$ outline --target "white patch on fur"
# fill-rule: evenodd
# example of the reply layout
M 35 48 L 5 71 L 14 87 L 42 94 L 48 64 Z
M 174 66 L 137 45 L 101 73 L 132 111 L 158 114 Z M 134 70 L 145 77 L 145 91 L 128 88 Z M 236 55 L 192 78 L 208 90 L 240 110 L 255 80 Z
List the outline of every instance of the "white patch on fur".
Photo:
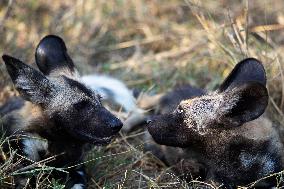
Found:
M 71 189 L 83 189 L 84 187 L 84 185 L 82 184 L 76 184 L 72 186 Z
M 32 160 L 35 161 L 36 161 L 40 160 L 39 151 L 47 151 L 48 149 L 48 142 L 46 140 L 36 137 L 32 138 L 28 138 L 23 140 L 24 149 L 23 150 L 27 157 Z
M 206 128 L 208 128 L 208 124 L 212 121 L 217 120 L 219 116 L 224 114 L 230 111 L 230 110 L 236 103 L 238 99 L 238 96 L 234 95 L 233 94 L 231 99 L 229 100 L 225 100 L 224 95 L 223 93 L 219 94 L 220 93 L 214 93 L 192 99 L 188 100 L 185 100 L 180 103 L 180 107 L 183 109 L 177 109 L 178 113 L 182 113 L 185 114 L 185 118 L 186 118 L 184 121 L 188 126 L 190 128 L 197 131 L 201 134 L 205 134 L 207 130 Z M 225 94 L 229 96 L 231 94 Z
M 114 78 L 108 77 L 110 76 L 98 75 L 87 75 L 81 77 L 81 81 L 84 83 L 93 90 L 97 92 L 101 95 L 103 99 L 113 101 L 115 102 L 122 107 L 123 107 L 126 112 L 130 112 L 135 110 L 137 107 L 135 102 L 135 98 L 133 97 L 132 92 L 128 89 L 124 83 Z M 105 89 L 109 90 L 114 95 L 109 95 L 106 91 Z

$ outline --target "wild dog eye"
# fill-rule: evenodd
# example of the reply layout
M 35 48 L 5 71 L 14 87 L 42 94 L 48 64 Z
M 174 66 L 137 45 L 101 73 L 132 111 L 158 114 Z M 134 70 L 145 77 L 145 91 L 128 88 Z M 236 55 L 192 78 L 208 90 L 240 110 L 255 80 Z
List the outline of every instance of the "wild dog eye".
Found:
M 178 106 L 177 109 L 177 113 L 179 114 L 181 114 L 185 111 L 181 108 L 183 107 Z
M 89 106 L 90 102 L 86 100 L 85 100 L 78 102 L 73 105 L 75 109 L 79 111 L 80 110 L 84 109 Z

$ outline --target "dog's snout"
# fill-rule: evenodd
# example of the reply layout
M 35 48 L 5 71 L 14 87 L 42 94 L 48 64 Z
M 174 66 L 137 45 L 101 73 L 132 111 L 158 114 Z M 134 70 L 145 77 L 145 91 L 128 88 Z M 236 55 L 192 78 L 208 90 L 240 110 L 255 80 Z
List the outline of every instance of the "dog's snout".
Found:
M 122 128 L 123 124 L 119 119 L 111 119 L 113 120 L 109 121 L 109 125 L 111 128 L 113 132 L 117 132 Z

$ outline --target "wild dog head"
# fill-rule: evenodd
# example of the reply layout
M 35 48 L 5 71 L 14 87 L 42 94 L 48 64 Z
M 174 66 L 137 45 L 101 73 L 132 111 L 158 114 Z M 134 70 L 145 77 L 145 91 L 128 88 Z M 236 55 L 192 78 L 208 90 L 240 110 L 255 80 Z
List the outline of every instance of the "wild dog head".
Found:
M 100 101 L 100 97 L 94 92 L 81 83 L 78 77 L 73 62 L 69 56 L 64 41 L 60 38 L 54 35 L 50 35 L 43 38 L 37 46 L 35 56 L 37 65 L 40 71 L 37 70 L 17 59 L 7 55 L 3 55 L 3 59 L 6 65 L 7 70 L 16 88 L 24 99 L 33 103 L 40 107 L 47 116 L 50 122 L 53 122 L 55 126 L 61 132 L 82 141 L 87 142 L 101 144 L 109 142 L 112 135 L 116 134 L 122 127 L 121 121 L 103 107 Z
M 268 93 L 266 87 L 266 80 L 265 71 L 261 63 L 257 59 L 249 58 L 238 63 L 229 75 L 216 91 L 202 96 L 181 101 L 174 111 L 168 114 L 161 115 L 152 119 L 148 125 L 149 132 L 157 143 L 166 145 L 182 147 L 187 147 L 191 144 L 195 143 L 199 143 L 200 136 L 204 136 L 215 131 L 227 129 L 233 129 L 242 125 L 245 123 L 255 119 L 262 115 L 268 103 Z

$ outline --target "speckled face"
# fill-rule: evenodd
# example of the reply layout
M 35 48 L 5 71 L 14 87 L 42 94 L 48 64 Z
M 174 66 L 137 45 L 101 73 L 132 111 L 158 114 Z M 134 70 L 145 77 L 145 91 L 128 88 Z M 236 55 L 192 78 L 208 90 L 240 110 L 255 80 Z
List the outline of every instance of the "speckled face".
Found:
M 119 119 L 118 119 L 107 110 L 103 107 L 100 101 L 100 97 L 93 91 L 88 88 L 78 81 L 63 76 L 57 79 L 53 79 L 54 87 L 52 94 L 49 98 L 49 102 L 44 105 L 46 113 L 48 114 L 50 118 L 56 122 L 56 125 L 63 127 L 73 136 L 78 138 L 84 141 L 88 141 L 96 143 L 105 143 L 109 142 L 111 136 L 117 133 L 121 129 L 122 125 Z
M 202 135 L 207 133 L 209 129 L 217 127 L 220 119 L 225 115 L 229 113 L 236 104 L 238 100 L 239 96 L 237 95 L 231 95 L 229 93 L 223 94 L 213 93 L 211 94 L 192 99 L 182 101 L 177 108 L 175 112 L 179 114 L 182 114 L 184 126 L 197 132 Z M 227 99 L 229 95 L 231 96 L 230 100 Z
M 7 69 L 17 89 L 23 98 L 39 106 L 48 117 L 50 121 L 55 123 L 55 126 L 60 133 L 51 133 L 60 136 L 66 135 L 80 141 L 101 144 L 110 142 L 111 137 L 119 131 L 122 126 L 122 122 L 102 106 L 98 95 L 84 85 L 75 77 L 73 77 L 62 75 L 45 76 L 40 72 L 18 60 L 10 56 L 4 55 L 3 58 L 6 64 Z
M 198 144 L 201 137 L 202 139 L 206 138 L 207 134 L 210 134 L 219 130 L 236 128 L 247 122 L 257 118 L 264 112 L 268 102 L 268 96 L 265 84 L 265 72 L 261 63 L 254 59 L 246 59 L 238 64 L 223 83 L 218 90 L 204 95 L 182 100 L 176 108 L 175 110 L 168 114 L 156 116 L 148 125 L 148 129 L 154 140 L 160 144 L 183 147 L 193 143 Z M 170 97 L 175 98 L 172 94 Z
M 194 98 L 181 101 L 175 110 L 169 114 L 158 116 L 147 125 L 150 133 L 157 142 L 161 144 L 165 144 L 177 146 L 183 146 L 186 144 L 194 142 L 193 140 L 197 140 L 201 137 L 217 129 L 228 129 L 233 128 L 253 119 L 262 114 L 267 104 L 267 93 L 265 88 L 261 84 L 255 83 L 250 83 L 248 84 L 240 85 L 223 92 L 218 92 L 218 91 Z M 166 138 L 172 138 L 170 143 Z
M 101 107 L 100 96 L 96 94 L 78 81 L 75 80 L 64 76 L 51 80 L 54 84 L 53 95 L 52 93 L 51 98 L 47 105 L 47 109 L 48 109 L 52 112 L 69 111 L 71 106 L 75 108 L 82 109 L 84 104 L 86 105 L 89 103 L 93 105 L 95 107 Z
M 219 121 L 224 115 L 228 114 L 238 99 L 238 95 L 232 95 L 231 101 L 225 99 L 224 94 L 212 93 L 210 94 L 186 100 L 181 101 L 175 110 L 170 114 L 158 116 L 149 123 L 148 127 L 150 132 L 156 141 L 158 139 L 160 143 L 165 144 L 166 138 L 172 138 L 171 141 L 178 142 L 178 146 L 182 146 L 191 142 L 195 136 L 205 135 L 210 132 L 211 129 L 218 128 Z M 171 142 L 172 146 L 174 142 Z

